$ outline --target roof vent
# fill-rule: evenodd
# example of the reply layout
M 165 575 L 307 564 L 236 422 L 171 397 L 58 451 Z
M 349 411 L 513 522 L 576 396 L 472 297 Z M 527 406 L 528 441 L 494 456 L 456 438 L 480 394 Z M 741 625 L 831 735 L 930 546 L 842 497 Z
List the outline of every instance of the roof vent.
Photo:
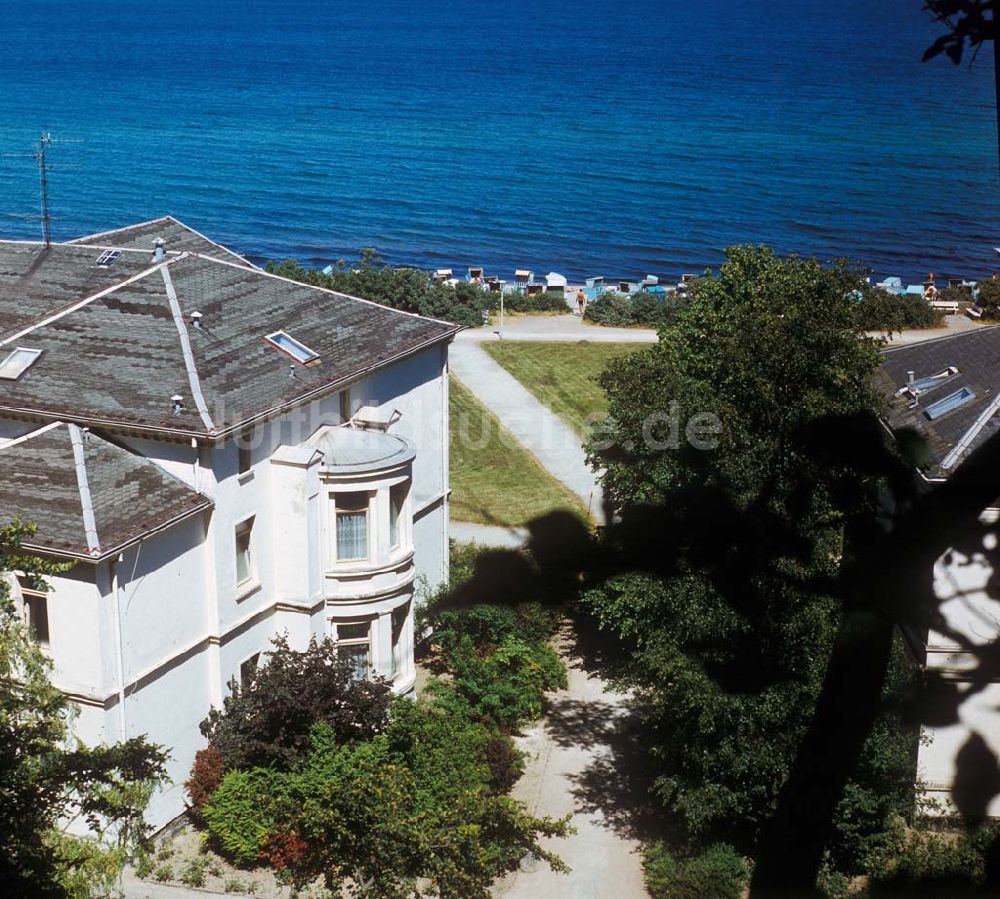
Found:
M 172 407 L 172 414 L 176 416 L 181 414 L 184 407 L 183 398 L 180 394 L 176 394 L 171 397 Z
M 163 261 L 165 257 L 165 241 L 161 238 L 157 237 L 153 242 L 153 261 L 158 263 Z
M 191 313 L 190 317 L 193 327 L 197 330 L 201 330 L 201 323 L 203 316 L 199 311 L 195 311 Z

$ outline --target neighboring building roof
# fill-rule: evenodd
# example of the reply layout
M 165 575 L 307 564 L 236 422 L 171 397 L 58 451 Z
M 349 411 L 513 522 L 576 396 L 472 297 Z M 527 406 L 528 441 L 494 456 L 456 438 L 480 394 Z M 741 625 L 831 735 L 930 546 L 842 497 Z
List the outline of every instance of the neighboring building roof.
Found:
M 921 434 L 927 442 L 931 463 L 925 474 L 933 478 L 946 478 L 966 456 L 1000 426 L 1000 327 L 988 327 L 887 350 L 884 362 L 878 373 L 878 383 L 888 402 L 886 418 L 892 429 L 909 427 Z M 931 379 L 936 375 L 942 376 L 922 390 L 918 389 L 921 379 Z M 912 371 L 915 390 L 905 390 Z M 955 397 L 942 407 L 941 401 Z M 946 374 L 953 366 L 958 372 Z
M 171 216 L 165 216 L 150 221 L 80 238 L 69 242 L 71 244 L 111 248 L 150 251 L 154 240 L 158 238 L 163 240 L 167 249 L 172 252 L 196 252 L 238 262 L 245 265 L 253 265 L 246 258 L 213 241 Z
M 89 243 L 52 244 L 0 241 L 0 363 L 18 346 L 42 351 L 40 358 L 16 381 L 0 379 L 0 415 L 75 422 L 111 430 L 206 440 L 218 439 L 263 418 L 280 413 L 356 380 L 370 371 L 453 336 L 460 327 L 398 311 L 371 302 L 273 276 L 240 261 L 170 218 L 91 238 L 102 248 L 111 237 L 123 244 L 152 240 L 151 235 L 170 234 L 182 245 L 203 248 L 181 251 L 167 242 L 165 259 L 157 264 L 150 252 L 122 247 L 123 253 L 111 267 L 98 266 L 99 251 Z M 299 365 L 264 338 L 281 330 L 319 355 L 310 365 Z
M 25 550 L 95 562 L 116 554 L 128 545 L 213 505 L 210 499 L 198 493 L 150 461 L 77 426 L 57 423 L 12 441 L 0 441 L 0 525 L 7 525 L 16 518 L 37 523 L 37 533 L 22 544 Z

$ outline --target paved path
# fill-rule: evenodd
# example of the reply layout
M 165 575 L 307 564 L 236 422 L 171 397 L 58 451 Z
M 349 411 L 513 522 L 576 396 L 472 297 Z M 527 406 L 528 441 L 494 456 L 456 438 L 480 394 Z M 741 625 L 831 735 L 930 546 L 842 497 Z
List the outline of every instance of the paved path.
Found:
M 555 477 L 577 495 L 599 523 L 603 523 L 602 492 L 594 474 L 587 465 L 579 436 L 548 408 L 542 404 L 473 340 L 455 340 L 449 355 L 451 370 L 500 421 L 527 450 Z
M 476 543 L 483 546 L 503 548 L 518 548 L 525 544 L 529 536 L 528 530 L 524 528 L 494 526 L 463 522 L 451 521 L 449 525 L 449 533 L 451 538 L 459 542 L 468 543 Z
M 525 315 L 505 317 L 503 339 L 517 340 L 550 341 L 635 342 L 644 343 L 655 342 L 658 338 L 655 330 L 644 328 L 628 328 L 606 327 L 583 322 L 577 314 L 561 315 Z M 481 342 L 498 340 L 498 324 L 465 330 L 458 335 L 457 341 Z
M 527 771 L 512 793 L 536 815 L 559 817 L 569 814 L 576 833 L 566 838 L 546 840 L 544 846 L 559 855 L 572 869 L 568 874 L 555 874 L 545 863 L 507 876 L 494 887 L 493 896 L 503 899 L 647 899 L 642 873 L 639 839 L 651 835 L 646 823 L 634 817 L 633 809 L 648 807 L 648 782 L 643 780 L 640 741 L 624 695 L 604 692 L 604 682 L 578 668 L 570 668 L 569 689 L 552 696 L 544 722 L 529 729 L 516 741 L 529 755 Z
M 974 321 L 965 315 L 946 315 L 943 327 L 931 329 L 922 329 L 904 330 L 893 335 L 889 342 L 889 346 L 905 345 L 953 335 L 962 332 L 984 327 L 982 323 Z M 881 336 L 876 332 L 870 332 L 877 336 Z

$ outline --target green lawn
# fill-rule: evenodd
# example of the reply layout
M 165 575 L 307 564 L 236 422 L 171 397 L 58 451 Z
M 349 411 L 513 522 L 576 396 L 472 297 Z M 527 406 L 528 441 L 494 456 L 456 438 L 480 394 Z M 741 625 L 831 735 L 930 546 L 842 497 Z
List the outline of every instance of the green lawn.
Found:
M 579 434 L 586 436 L 588 417 L 606 415 L 607 408 L 604 394 L 597 382 L 597 377 L 609 360 L 640 349 L 643 345 L 614 343 L 506 341 L 484 343 L 482 347 L 540 401 L 554 412 Z
M 450 384 L 450 408 L 451 442 L 450 447 L 451 517 L 459 521 L 511 527 L 521 526 L 531 519 L 556 509 L 570 510 L 585 517 L 585 510 L 578 498 L 545 470 L 465 387 L 452 377 Z

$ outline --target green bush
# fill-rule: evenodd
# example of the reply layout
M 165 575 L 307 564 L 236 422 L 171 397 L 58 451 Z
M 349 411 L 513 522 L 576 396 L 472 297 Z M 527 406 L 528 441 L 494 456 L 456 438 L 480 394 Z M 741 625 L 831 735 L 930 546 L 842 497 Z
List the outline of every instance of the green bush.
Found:
M 267 271 L 289 279 L 363 298 L 396 309 L 470 326 L 483 325 L 483 311 L 490 309 L 493 299 L 488 292 L 468 283 L 460 283 L 454 286 L 433 283 L 427 273 L 411 268 L 396 268 L 385 264 L 374 250 L 362 250 L 359 262 L 350 266 L 342 260 L 335 265 L 331 274 L 325 275 L 319 270 L 305 267 L 293 260 L 277 263 L 269 262 L 266 267 Z
M 520 778 L 524 771 L 525 766 L 524 755 L 516 746 L 510 737 L 501 733 L 495 733 L 490 736 L 485 748 L 485 759 L 490 771 L 490 785 L 492 792 L 499 794 L 509 792 Z
M 904 329 L 921 329 L 940 326 L 944 316 L 931 307 L 923 297 L 911 294 L 899 295 L 887 292 L 879 288 L 872 288 L 863 292 L 855 307 L 856 324 L 859 329 L 869 331 L 897 332 Z
M 530 297 L 520 293 L 508 293 L 504 295 L 504 307 L 506 311 L 527 313 L 538 312 L 567 313 L 569 308 L 564 294 L 556 292 L 547 291 Z M 491 308 L 495 311 L 500 309 L 500 300 L 497 296 L 493 301 Z
M 979 282 L 976 287 L 976 305 L 982 310 L 983 318 L 992 320 L 1000 318 L 1000 280 L 995 275 L 993 278 Z
M 248 865 L 255 863 L 275 824 L 279 806 L 286 784 L 282 775 L 270 769 L 257 767 L 249 770 L 234 770 L 225 775 L 220 786 L 204 806 L 202 812 L 211 839 L 237 864 Z
M 558 619 L 556 613 L 538 603 L 523 603 L 515 606 L 484 604 L 451 608 L 429 609 L 426 616 L 426 623 L 434 629 L 434 639 L 442 648 L 445 653 L 450 653 L 463 637 L 469 637 L 479 650 L 491 651 L 510 636 L 530 644 L 547 642 L 554 632 Z
M 740 899 L 749 875 L 745 860 L 732 848 L 723 844 L 714 845 L 699 855 L 686 858 L 680 858 L 671 853 L 662 842 L 650 844 L 645 850 L 643 860 L 646 885 L 653 899 Z
M 987 878 L 986 852 L 997 842 L 1000 831 L 995 827 L 985 827 L 975 832 L 960 835 L 939 833 L 908 828 L 902 818 L 897 817 L 890 822 L 886 842 L 869 858 L 868 869 L 872 895 L 898 895 L 911 896 L 930 895 L 946 897 L 974 894 L 981 890 Z
M 544 692 L 566 687 L 566 668 L 554 650 L 547 644 L 529 644 L 515 637 L 506 637 L 492 653 L 482 654 L 466 635 L 458 640 L 450 655 L 454 691 L 468 706 L 471 716 L 505 730 L 510 730 L 541 716 Z
M 598 324 L 608 326 L 628 326 L 635 323 L 632 304 L 629 295 L 608 291 L 589 304 L 586 309 L 584 319 Z
M 208 863 L 206 859 L 198 858 L 189 860 L 181 870 L 179 877 L 180 881 L 186 885 L 191 887 L 200 888 L 204 886 L 205 882 L 205 876 Z

